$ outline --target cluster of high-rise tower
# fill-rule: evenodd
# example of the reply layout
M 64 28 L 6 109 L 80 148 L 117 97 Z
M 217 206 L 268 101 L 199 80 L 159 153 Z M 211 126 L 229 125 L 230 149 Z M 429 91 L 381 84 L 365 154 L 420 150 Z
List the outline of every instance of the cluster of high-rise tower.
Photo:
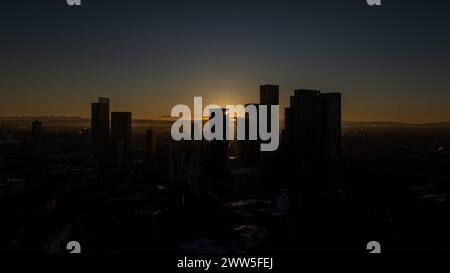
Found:
M 323 93 L 317 90 L 299 89 L 294 91 L 294 95 L 290 97 L 290 105 L 285 110 L 285 127 L 281 133 L 282 137 L 281 149 L 275 152 L 261 152 L 260 147 L 261 140 L 237 140 L 237 153 L 240 164 L 245 167 L 260 167 L 261 181 L 264 187 L 269 190 L 278 190 L 285 187 L 289 188 L 291 199 L 291 204 L 295 207 L 301 207 L 305 204 L 313 204 L 320 200 L 319 196 L 325 192 L 336 191 L 338 187 L 341 151 L 341 93 Z M 229 141 L 221 140 L 212 141 L 210 146 L 209 161 L 214 174 L 221 174 L 227 167 L 228 150 Z M 261 85 L 260 90 L 260 104 L 252 104 L 258 108 L 262 105 L 266 105 L 269 109 L 268 123 L 266 127 L 270 130 L 270 106 L 279 105 L 279 85 Z M 250 121 L 247 114 L 245 127 L 247 136 Z
M 98 102 L 92 103 L 91 108 L 91 134 L 94 154 L 96 159 L 97 166 L 101 169 L 110 166 L 120 167 L 125 166 L 130 156 L 132 132 L 132 112 L 110 112 L 110 99 L 100 97 Z M 152 141 L 152 130 L 149 128 L 146 139 L 147 143 Z M 146 143 L 145 147 L 151 150 L 152 144 Z
M 332 190 L 339 176 L 339 168 L 341 153 L 341 93 L 324 93 L 315 90 L 299 89 L 290 98 L 290 105 L 285 110 L 285 125 L 282 133 L 281 149 L 274 152 L 261 152 L 260 147 L 261 140 L 237 140 L 237 156 L 242 167 L 261 167 L 261 179 L 266 188 L 278 190 L 277 186 L 286 187 L 290 190 L 293 206 L 301 206 L 300 202 L 313 203 L 322 192 Z M 98 167 L 103 168 L 111 165 L 120 167 L 125 166 L 130 156 L 132 129 L 132 114 L 128 112 L 112 112 L 110 117 L 110 104 L 108 98 L 99 98 L 98 102 L 92 104 L 92 140 L 95 157 Z M 211 177 L 221 179 L 228 169 L 229 147 L 229 140 L 214 140 L 209 144 L 207 170 Z M 279 85 L 261 85 L 260 90 L 260 103 L 254 105 L 258 108 L 262 105 L 268 106 L 268 131 L 272 130 L 270 122 L 270 106 L 279 105 Z M 151 150 L 146 152 L 151 154 L 153 134 L 150 128 L 146 135 L 146 141 L 151 143 L 144 146 Z M 287 175 L 289 183 L 279 183 L 281 175 Z M 246 121 L 246 131 L 250 127 L 248 115 Z

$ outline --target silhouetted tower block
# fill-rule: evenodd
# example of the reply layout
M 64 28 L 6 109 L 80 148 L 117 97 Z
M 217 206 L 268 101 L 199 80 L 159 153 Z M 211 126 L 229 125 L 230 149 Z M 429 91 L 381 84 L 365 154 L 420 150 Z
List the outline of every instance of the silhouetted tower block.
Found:
M 34 149 L 38 149 L 40 145 L 42 137 L 42 123 L 39 121 L 37 120 L 32 123 L 32 145 L 33 150 Z
M 226 134 L 227 130 L 226 131 L 227 116 L 226 109 L 213 109 L 210 113 L 210 119 L 214 118 L 216 113 L 214 112 L 216 111 L 220 112 L 221 111 L 223 119 L 223 137 L 222 135 L 223 140 L 218 140 L 216 139 L 211 141 L 209 147 L 209 158 L 208 163 L 209 167 L 208 169 L 209 175 L 215 178 L 222 178 L 225 174 L 228 169 L 228 160 L 229 146 L 229 142 L 226 138 Z M 216 128 L 213 127 L 211 131 L 215 132 Z
M 123 167 L 128 161 L 130 156 L 131 148 L 132 126 L 132 112 L 112 112 L 111 125 L 111 141 L 113 149 L 114 156 L 116 160 L 118 167 Z
M 284 120 L 285 118 L 284 125 L 283 137 L 282 140 L 283 152 L 287 153 L 290 152 L 289 149 L 292 142 L 293 121 L 293 117 L 292 108 L 285 108 L 284 115 Z
M 110 128 L 110 112 L 109 114 L 110 103 L 108 98 L 99 98 L 98 103 L 92 103 L 91 108 L 91 134 L 94 147 L 99 146 L 109 146 Z
M 271 191 L 278 187 L 279 183 L 277 183 L 279 171 L 277 161 L 277 154 L 279 154 L 276 151 L 272 152 L 262 152 L 260 155 L 260 161 L 262 173 L 262 182 L 263 186 L 266 190 Z M 260 86 L 260 106 L 267 106 L 267 124 L 266 124 L 268 132 L 272 131 L 271 121 L 272 117 L 271 111 L 273 106 L 279 106 L 279 85 L 271 85 L 269 84 Z
M 108 163 L 109 157 L 110 130 L 110 114 L 109 110 L 110 106 L 110 102 L 108 98 L 99 98 L 97 103 L 91 103 L 91 131 L 92 145 L 95 158 L 97 166 L 102 169 L 106 167 Z
M 277 85 L 272 85 L 266 84 L 268 85 L 261 85 L 260 88 L 260 104 L 263 105 L 279 105 L 279 86 Z
M 300 89 L 295 91 L 295 96 L 291 97 L 290 106 L 285 112 L 285 137 L 287 144 L 288 163 L 290 170 L 294 174 L 293 177 L 299 177 L 298 181 L 292 181 L 291 191 L 294 195 L 292 201 L 294 202 L 293 207 L 298 207 L 299 203 L 310 204 L 317 202 L 320 193 L 326 192 L 335 188 L 331 184 L 335 183 L 339 175 L 339 169 L 341 149 L 341 95 L 338 93 L 325 93 L 315 90 Z
M 260 105 L 264 105 L 268 106 L 268 120 L 267 127 L 270 132 L 271 129 L 271 125 L 270 120 L 271 122 L 271 106 L 274 105 L 279 105 L 279 86 L 277 85 L 263 85 L 261 86 L 260 87 Z
M 238 140 L 237 143 L 238 157 L 241 165 L 246 166 L 260 166 L 260 140 L 250 140 L 250 118 L 249 113 L 245 113 L 245 140 Z M 257 115 L 258 117 L 259 104 L 246 104 L 245 106 L 253 105 L 256 107 Z M 259 120 L 257 116 L 256 121 L 256 127 L 258 130 L 259 124 L 258 126 Z
M 303 89 L 301 90 L 296 90 L 293 103 L 294 104 L 293 115 L 294 129 L 293 127 L 294 150 L 302 177 L 313 177 L 319 174 L 322 149 L 321 140 L 321 136 L 322 132 L 321 127 L 321 102 L 320 91 Z

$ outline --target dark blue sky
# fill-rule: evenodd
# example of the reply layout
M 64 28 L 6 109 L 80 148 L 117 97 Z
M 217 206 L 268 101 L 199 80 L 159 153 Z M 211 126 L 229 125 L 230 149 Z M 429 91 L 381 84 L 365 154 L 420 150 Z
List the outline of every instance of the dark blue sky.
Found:
M 111 97 L 113 110 L 132 110 L 135 117 L 149 117 L 169 114 L 172 106 L 179 103 L 190 104 L 194 95 L 203 96 L 206 103 L 234 104 L 258 101 L 258 85 L 266 83 L 275 83 L 281 86 L 281 104 L 286 105 L 295 88 L 310 88 L 343 92 L 344 120 L 391 120 L 415 122 L 450 121 L 450 4 L 443 0 L 384 0 L 382 7 L 369 7 L 365 0 L 251 1 L 202 1 L 82 0 L 82 7 L 68 7 L 65 0 L 2 0 L 0 15 L 1 72 L 0 91 L 0 116 L 45 115 L 89 115 L 89 103 L 99 96 Z

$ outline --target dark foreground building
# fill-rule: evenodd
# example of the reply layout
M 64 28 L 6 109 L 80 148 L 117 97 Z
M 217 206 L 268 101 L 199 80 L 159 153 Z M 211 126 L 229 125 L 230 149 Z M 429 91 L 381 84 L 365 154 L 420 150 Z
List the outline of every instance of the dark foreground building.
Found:
M 128 161 L 130 155 L 131 147 L 132 125 L 132 112 L 112 112 L 111 127 L 111 140 L 112 148 L 116 165 L 120 167 L 124 166 Z
M 92 146 L 97 167 L 101 169 L 106 168 L 109 156 L 110 132 L 110 102 L 109 98 L 103 98 L 99 97 L 98 102 L 91 104 L 91 130 Z
M 320 203 L 320 195 L 326 193 L 335 188 L 339 174 L 339 166 L 341 150 L 341 95 L 338 93 L 325 93 L 315 90 L 300 89 L 295 91 L 295 95 L 290 98 L 290 107 L 285 110 L 285 140 L 288 171 L 291 175 L 290 188 L 294 209 L 307 206 L 315 206 L 315 204 Z

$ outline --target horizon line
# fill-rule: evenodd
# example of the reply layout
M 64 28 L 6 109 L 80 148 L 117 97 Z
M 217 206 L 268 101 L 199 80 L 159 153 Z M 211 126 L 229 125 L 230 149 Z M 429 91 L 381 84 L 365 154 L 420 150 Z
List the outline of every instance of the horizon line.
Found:
M 370 124 L 370 123 L 374 124 L 381 123 L 389 124 L 410 125 L 422 125 L 443 124 L 450 124 L 450 120 L 448 121 L 441 121 L 419 122 L 410 122 L 391 120 L 343 120 L 342 123 L 366 123 Z M 0 119 L 52 119 L 50 118 L 57 119 L 76 119 L 91 120 L 91 117 L 77 116 L 47 116 L 43 115 L 35 116 L 30 115 L 18 116 L 1 116 L 0 114 Z M 134 118 L 131 120 L 136 121 L 175 121 L 180 118 L 175 117 L 171 117 L 166 115 L 156 116 L 147 118 Z M 280 119 L 280 122 L 284 122 L 284 119 Z

